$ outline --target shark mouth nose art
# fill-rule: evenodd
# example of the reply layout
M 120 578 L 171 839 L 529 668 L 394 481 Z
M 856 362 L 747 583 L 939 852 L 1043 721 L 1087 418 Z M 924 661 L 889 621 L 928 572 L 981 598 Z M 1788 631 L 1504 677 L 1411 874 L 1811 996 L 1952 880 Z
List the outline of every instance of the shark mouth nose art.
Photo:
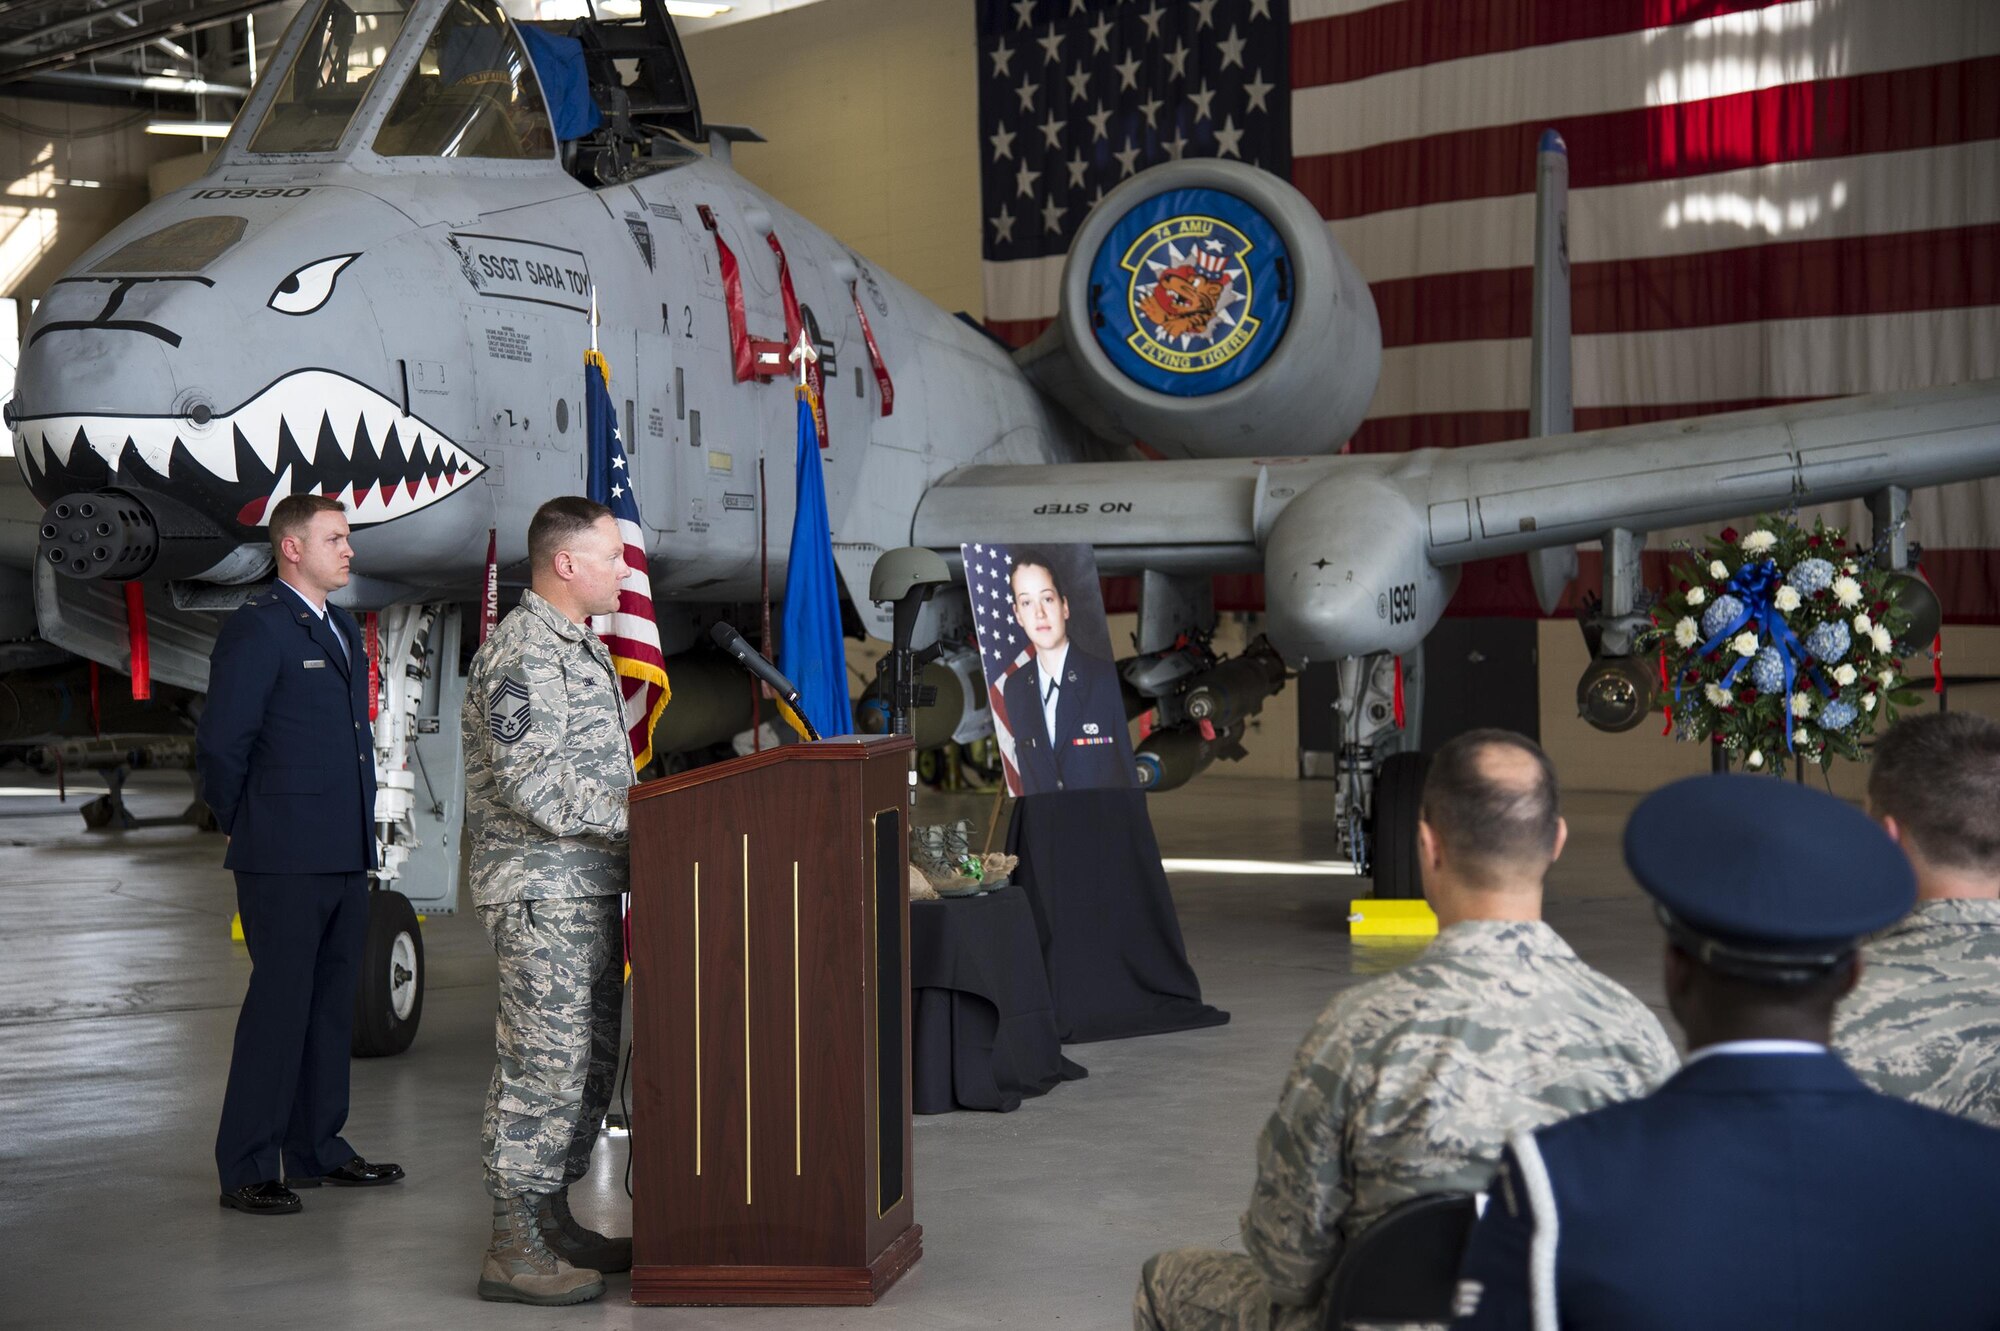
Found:
M 343 502 L 355 527 L 380 524 L 413 513 L 451 495 L 486 470 L 486 465 L 441 432 L 366 385 L 334 371 L 310 369 L 284 376 L 229 413 L 211 413 L 201 406 L 181 416 L 73 414 L 21 418 L 15 426 L 16 451 L 31 488 L 38 496 L 111 484 L 135 485 L 180 496 L 243 528 L 257 528 L 276 501 L 294 493 L 318 493 Z

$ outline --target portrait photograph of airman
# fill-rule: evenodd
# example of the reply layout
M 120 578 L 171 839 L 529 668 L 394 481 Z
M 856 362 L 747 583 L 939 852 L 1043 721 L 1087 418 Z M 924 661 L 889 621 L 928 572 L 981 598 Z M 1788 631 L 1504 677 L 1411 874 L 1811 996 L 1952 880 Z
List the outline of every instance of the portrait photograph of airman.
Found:
M 1127 721 L 1092 549 L 1086 544 L 1039 547 L 965 546 L 968 585 L 972 589 L 980 644 L 1011 793 L 1018 796 L 1084 789 L 1130 787 L 1134 780 Z

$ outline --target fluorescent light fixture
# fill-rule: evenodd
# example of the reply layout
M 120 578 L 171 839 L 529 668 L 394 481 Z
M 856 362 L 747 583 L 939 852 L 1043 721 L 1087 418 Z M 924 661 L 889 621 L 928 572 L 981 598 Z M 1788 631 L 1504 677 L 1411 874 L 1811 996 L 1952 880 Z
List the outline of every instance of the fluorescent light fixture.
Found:
M 1272 875 L 1355 876 L 1357 871 L 1350 862 L 1343 860 L 1284 861 L 1268 860 L 1204 858 L 1163 858 L 1162 865 L 1167 873 L 1203 873 L 1225 875 L 1257 876 Z
M 103 188 L 102 182 L 95 180 L 75 178 L 56 180 L 57 184 L 73 188 Z
M 148 134 L 209 138 L 222 138 L 227 136 L 231 127 L 229 122 L 195 121 L 154 121 L 146 127 Z
M 664 8 L 670 16 L 681 18 L 704 19 L 713 18 L 730 11 L 734 5 L 727 3 L 711 3 L 706 0 L 665 0 Z

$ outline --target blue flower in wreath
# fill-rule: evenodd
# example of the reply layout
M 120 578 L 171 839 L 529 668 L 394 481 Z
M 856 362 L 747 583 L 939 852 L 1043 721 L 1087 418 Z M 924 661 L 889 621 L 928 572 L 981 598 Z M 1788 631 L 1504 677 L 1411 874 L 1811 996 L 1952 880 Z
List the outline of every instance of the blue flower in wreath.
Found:
M 1742 616 L 1744 608 L 1743 602 L 1735 596 L 1724 594 L 1716 598 L 1702 617 L 1701 626 L 1703 638 L 1711 638 Z
M 1851 635 L 1848 625 L 1844 621 L 1833 620 L 1824 622 L 1812 629 L 1805 639 L 1805 646 L 1808 653 L 1816 659 L 1829 663 L 1837 662 L 1846 654 L 1851 644 Z
M 1803 595 L 1811 595 L 1829 588 L 1835 577 L 1834 565 L 1825 559 L 1811 558 L 1800 562 L 1787 575 L 1787 582 Z
M 1749 667 L 1749 673 L 1754 686 L 1762 693 L 1780 693 L 1785 687 L 1784 658 L 1775 646 L 1767 644 L 1760 648 Z
M 1821 709 L 1818 720 L 1822 728 L 1831 731 L 1843 731 L 1857 719 L 1857 710 L 1853 704 L 1844 700 L 1837 699 L 1828 703 Z

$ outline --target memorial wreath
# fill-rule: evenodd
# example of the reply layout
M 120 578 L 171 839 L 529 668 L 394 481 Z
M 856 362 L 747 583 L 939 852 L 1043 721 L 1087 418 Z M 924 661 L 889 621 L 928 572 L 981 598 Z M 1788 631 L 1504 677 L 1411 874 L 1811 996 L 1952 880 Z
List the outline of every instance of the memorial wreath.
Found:
M 1914 580 L 1881 567 L 1868 551 L 1846 547 L 1844 531 L 1817 520 L 1809 532 L 1787 518 L 1761 518 L 1746 535 L 1727 527 L 1671 567 L 1668 594 L 1654 605 L 1644 645 L 1659 652 L 1662 685 L 1669 689 L 1668 731 L 1685 740 L 1710 740 L 1748 770 L 1779 772 L 1790 754 L 1827 766 L 1834 756 L 1862 760 L 1862 742 L 1880 721 L 1920 702 L 1900 671 L 1912 615 L 1897 600 Z

